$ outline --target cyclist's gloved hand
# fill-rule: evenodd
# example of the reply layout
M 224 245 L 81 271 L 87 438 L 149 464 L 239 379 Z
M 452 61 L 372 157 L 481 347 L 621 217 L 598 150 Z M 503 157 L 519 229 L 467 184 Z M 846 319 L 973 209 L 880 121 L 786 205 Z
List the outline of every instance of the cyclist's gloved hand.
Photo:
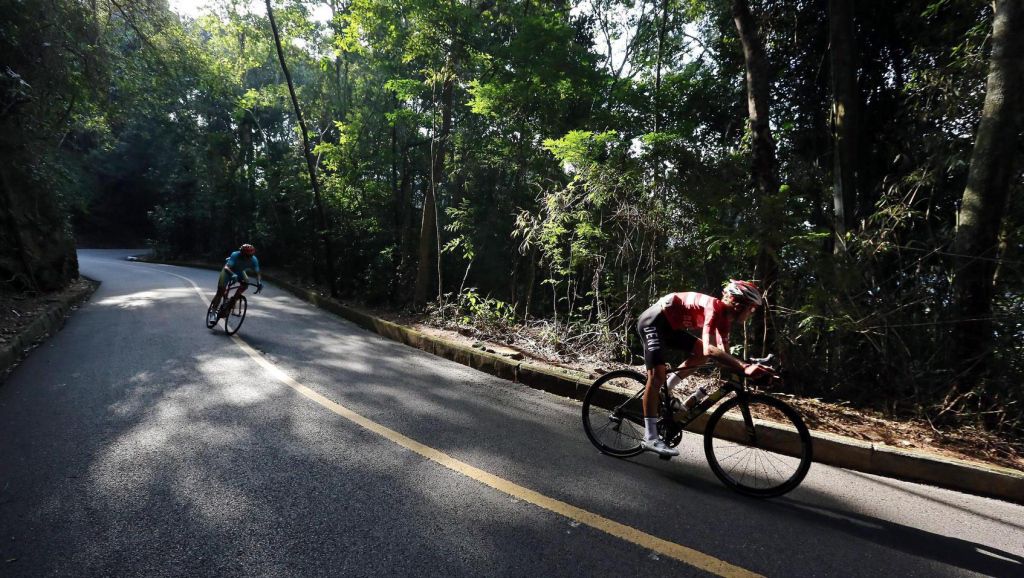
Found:
M 770 369 L 764 366 L 759 364 L 754 363 L 752 364 L 748 364 L 744 369 L 744 374 L 749 377 L 756 378 L 762 377 L 771 373 Z

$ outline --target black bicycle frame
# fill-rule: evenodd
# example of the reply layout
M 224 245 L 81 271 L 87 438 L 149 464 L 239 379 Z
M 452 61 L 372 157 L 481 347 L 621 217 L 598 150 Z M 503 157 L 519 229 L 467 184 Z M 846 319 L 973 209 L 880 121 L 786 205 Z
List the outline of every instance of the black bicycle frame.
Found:
M 683 420 L 676 421 L 673 415 L 673 420 L 682 428 L 684 428 L 700 416 L 706 412 L 723 398 L 731 392 L 736 393 L 737 397 L 746 397 L 746 390 L 742 385 L 738 385 L 730 381 L 725 381 L 719 388 L 711 393 L 703 400 L 687 412 Z M 746 404 L 741 404 L 745 411 L 747 407 Z
M 237 282 L 229 282 L 225 287 L 223 291 L 222 297 L 233 298 L 238 297 L 241 293 L 241 291 L 248 287 L 252 283 L 239 281 Z M 229 296 L 229 295 L 233 289 L 237 288 L 234 296 Z
M 744 379 L 741 377 L 735 380 L 724 380 L 719 388 L 712 392 L 703 400 L 688 411 L 681 420 L 676 420 L 676 415 L 672 415 L 672 420 L 681 430 L 709 410 L 723 398 L 730 393 L 735 393 L 740 402 L 741 411 L 747 432 L 752 438 L 756 438 L 756 431 L 753 426 L 753 421 L 746 398 L 750 395 L 744 384 Z M 644 390 L 640 390 L 612 409 L 612 415 L 618 417 L 623 408 L 643 394 Z M 661 388 L 661 406 L 666 407 L 669 399 L 667 387 L 663 384 Z M 675 368 L 667 373 L 677 373 L 685 368 Z

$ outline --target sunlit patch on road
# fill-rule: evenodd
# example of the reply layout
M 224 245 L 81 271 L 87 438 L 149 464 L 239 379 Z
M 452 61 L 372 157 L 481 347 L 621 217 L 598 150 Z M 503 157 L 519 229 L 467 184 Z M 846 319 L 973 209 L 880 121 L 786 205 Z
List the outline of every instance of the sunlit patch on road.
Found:
M 223 421 L 220 408 L 237 405 L 240 388 L 228 377 L 239 367 L 225 371 L 222 367 L 220 378 L 200 383 L 175 384 L 154 382 L 136 390 L 137 400 L 113 408 L 122 417 L 133 417 L 139 422 L 109 443 L 97 457 L 89 470 L 90 490 L 98 497 L 124 508 L 126 504 L 143 507 L 138 501 L 154 494 L 153 487 L 170 487 L 176 501 L 188 508 L 212 527 L 227 527 L 251 517 L 256 506 L 228 475 L 210 469 L 206 462 L 223 451 L 237 450 L 251 444 L 251 430 L 243 425 Z M 211 388 L 211 383 L 222 385 Z
M 276 297 L 272 297 L 261 295 L 260 303 L 266 303 L 273 308 L 275 311 L 292 315 L 305 316 L 312 317 L 321 315 L 322 312 L 308 307 L 296 306 L 293 298 L 282 296 Z
M 166 289 L 144 291 L 131 294 L 109 297 L 95 303 L 100 306 L 110 306 L 125 309 L 132 309 L 149 307 L 160 301 L 165 301 L 173 299 L 181 299 L 188 298 L 193 292 L 187 288 L 168 288 Z

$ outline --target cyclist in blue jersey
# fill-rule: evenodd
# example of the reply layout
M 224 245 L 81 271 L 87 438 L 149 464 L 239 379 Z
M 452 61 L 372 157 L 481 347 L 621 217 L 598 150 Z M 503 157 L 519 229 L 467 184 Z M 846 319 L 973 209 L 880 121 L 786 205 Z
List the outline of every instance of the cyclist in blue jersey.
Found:
M 253 271 L 257 278 L 257 284 L 256 294 L 260 293 L 262 289 L 262 284 L 259 263 L 255 255 L 255 249 L 253 245 L 246 243 L 241 246 L 239 250 L 232 252 L 226 260 L 225 264 L 220 273 L 217 292 L 213 304 L 214 310 L 218 307 L 223 296 L 227 285 L 230 280 L 236 280 L 240 282 L 236 295 L 243 293 L 249 284 L 248 271 Z

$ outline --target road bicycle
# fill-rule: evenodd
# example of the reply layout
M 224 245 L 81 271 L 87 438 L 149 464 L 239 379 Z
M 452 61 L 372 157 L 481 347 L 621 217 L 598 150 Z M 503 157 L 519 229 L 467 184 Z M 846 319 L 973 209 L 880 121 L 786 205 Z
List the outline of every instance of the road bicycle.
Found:
M 215 308 L 216 296 L 211 302 L 206 314 L 206 326 L 210 329 L 217 325 L 219 320 L 223 318 L 226 335 L 235 335 L 244 321 L 247 310 L 247 299 L 241 293 L 250 283 L 232 278 L 220 293 L 220 306 Z M 258 284 L 256 294 L 262 290 L 262 284 Z M 229 298 L 228 295 L 237 287 L 235 294 Z
M 673 448 L 679 444 L 685 430 L 703 434 L 705 456 L 713 472 L 724 485 L 744 495 L 764 498 L 779 496 L 797 487 L 805 477 L 812 461 L 811 435 L 797 411 L 779 399 L 754 389 L 754 382 L 744 376 L 722 371 L 724 378 L 716 380 L 719 386 L 704 399 L 689 409 L 663 384 L 660 396 L 658 430 L 666 444 Z M 622 458 L 635 456 L 643 452 L 644 427 L 642 398 L 647 376 L 632 370 L 618 370 L 604 374 L 591 385 L 584 397 L 582 411 L 583 424 L 587 437 L 604 454 Z M 707 418 L 706 413 L 728 394 L 734 394 L 723 402 Z M 770 357 L 750 361 L 770 367 Z M 779 379 L 773 370 L 767 379 Z M 669 368 L 669 374 L 684 370 Z

